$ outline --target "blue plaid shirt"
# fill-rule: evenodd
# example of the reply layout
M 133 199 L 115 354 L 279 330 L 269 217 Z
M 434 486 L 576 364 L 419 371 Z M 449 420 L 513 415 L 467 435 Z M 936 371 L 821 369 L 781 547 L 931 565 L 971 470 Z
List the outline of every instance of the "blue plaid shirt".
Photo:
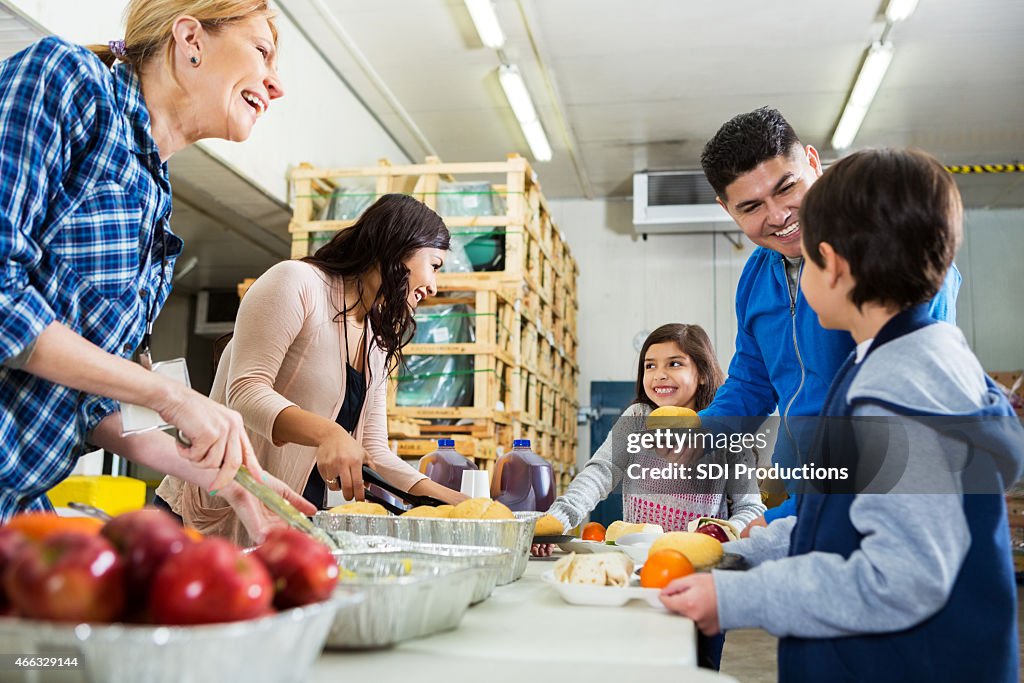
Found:
M 51 36 L 0 63 L 0 311 L 0 362 L 9 362 L 27 349 L 49 323 L 60 322 L 108 352 L 128 358 L 140 343 L 148 314 L 157 315 L 169 292 L 174 263 L 183 242 L 169 230 L 171 194 L 166 165 L 160 160 L 138 78 L 128 66 L 107 69 L 90 51 Z M 115 401 L 65 388 L 8 366 L 0 366 L 0 521 L 21 510 L 48 508 L 45 492 L 68 475 L 86 448 L 86 435 L 105 417 L 118 409 Z

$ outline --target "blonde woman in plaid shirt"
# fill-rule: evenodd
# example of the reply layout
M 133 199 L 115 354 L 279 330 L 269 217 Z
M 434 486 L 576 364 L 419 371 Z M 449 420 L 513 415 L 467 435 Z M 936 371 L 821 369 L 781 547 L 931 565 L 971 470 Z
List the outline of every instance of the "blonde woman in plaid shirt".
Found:
M 174 153 L 204 137 L 244 141 L 272 101 L 284 94 L 276 70 L 276 30 L 265 0 L 132 0 L 127 10 L 125 39 L 86 49 L 51 36 L 0 63 L 0 310 L 0 439 L 6 449 L 0 467 L 0 523 L 19 511 L 47 509 L 46 491 L 67 476 L 89 443 L 219 492 L 234 505 L 255 538 L 261 537 L 269 521 L 260 505 L 230 482 L 241 463 L 263 476 L 237 414 L 128 360 L 136 349 L 148 350 L 148 330 L 169 293 L 174 264 L 183 242 L 169 230 L 171 195 L 166 162 Z M 122 438 L 118 400 L 150 407 L 192 440 L 188 449 L 161 432 Z M 267 480 L 308 513 L 308 504 L 272 477 Z

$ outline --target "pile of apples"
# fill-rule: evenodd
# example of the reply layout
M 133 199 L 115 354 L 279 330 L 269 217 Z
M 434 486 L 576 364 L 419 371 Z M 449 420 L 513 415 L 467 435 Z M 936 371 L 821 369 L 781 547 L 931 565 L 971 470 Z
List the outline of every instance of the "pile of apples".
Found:
M 60 519 L 50 515 L 44 524 L 52 522 L 52 534 L 26 534 L 23 529 L 39 529 L 39 519 L 22 524 L 17 517 L 0 530 L 0 615 L 76 623 L 130 622 L 169 625 L 190 625 L 237 621 L 265 616 L 277 611 L 330 598 L 338 579 L 338 564 L 326 546 L 290 527 L 272 530 L 264 543 L 249 554 L 227 540 L 212 537 L 195 540 L 173 517 L 152 507 L 120 515 L 88 531 L 75 524 L 73 530 L 62 530 Z

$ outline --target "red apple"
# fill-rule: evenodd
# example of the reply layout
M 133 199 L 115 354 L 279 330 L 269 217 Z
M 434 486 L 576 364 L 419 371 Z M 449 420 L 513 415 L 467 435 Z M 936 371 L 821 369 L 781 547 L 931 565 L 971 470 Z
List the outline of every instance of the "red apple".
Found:
M 256 549 L 255 553 L 266 566 L 273 578 L 275 591 L 274 604 L 279 610 L 321 601 L 330 597 L 337 583 L 339 571 L 337 562 L 327 547 L 306 534 L 291 528 L 284 527 L 271 530 L 263 544 Z
M 272 579 L 259 559 L 252 555 L 243 554 L 234 544 L 220 538 L 209 538 L 185 547 L 181 552 L 169 557 L 157 571 L 152 583 L 149 603 L 153 620 L 160 624 L 178 624 L 182 625 L 226 622 L 254 618 L 268 613 L 273 599 Z
M 11 605 L 5 591 L 3 578 L 7 567 L 19 549 L 30 541 L 20 532 L 14 529 L 0 527 L 0 616 L 6 615 L 12 612 Z
M 707 523 L 696 529 L 696 533 L 700 533 L 705 534 L 717 540 L 721 543 L 725 543 L 729 541 L 729 539 L 724 529 L 718 525 L 713 523 Z
M 19 614 L 31 618 L 71 622 L 109 622 L 120 618 L 124 603 L 124 566 L 114 547 L 103 537 L 63 531 L 35 544 L 24 544 L 13 558 L 5 574 L 5 586 L 7 593 Z
M 126 595 L 129 611 L 137 614 L 144 611 L 153 577 L 162 563 L 169 557 L 180 552 L 192 542 L 178 522 L 164 511 L 154 508 L 145 508 L 120 515 L 106 523 L 100 533 L 109 540 L 121 554 L 126 566 Z

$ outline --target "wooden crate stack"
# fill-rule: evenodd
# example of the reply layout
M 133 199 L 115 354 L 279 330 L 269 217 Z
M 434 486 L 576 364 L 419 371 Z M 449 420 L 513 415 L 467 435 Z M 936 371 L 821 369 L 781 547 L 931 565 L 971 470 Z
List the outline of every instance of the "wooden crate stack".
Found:
M 422 164 L 396 166 L 382 160 L 377 166 L 353 168 L 316 168 L 303 164 L 290 173 L 294 212 L 290 228 L 293 259 L 308 255 L 319 234 L 350 228 L 354 220 L 318 220 L 329 198 L 348 183 L 372 180 L 376 196 L 394 192 L 409 194 L 437 210 L 441 181 L 490 179 L 493 191 L 505 198 L 505 214 L 490 216 L 442 216 L 453 234 L 485 225 L 505 232 L 504 271 L 442 274 L 438 275 L 439 296 L 423 303 L 462 303 L 474 307 L 475 342 L 412 344 L 403 349 L 406 356 L 441 355 L 471 355 L 473 359 L 473 406 L 402 407 L 396 404 L 398 380 L 393 375 L 388 396 L 389 430 L 400 455 L 414 459 L 434 449 L 436 437 L 452 436 L 460 453 L 476 460 L 478 466 L 493 472 L 495 459 L 512 445 L 513 438 L 530 438 L 535 451 L 553 463 L 562 491 L 575 472 L 577 392 L 577 265 L 553 221 L 536 177 L 526 159 L 512 153 L 506 161 L 481 163 L 443 163 L 432 157 Z M 457 426 L 435 424 L 443 420 L 465 422 Z

